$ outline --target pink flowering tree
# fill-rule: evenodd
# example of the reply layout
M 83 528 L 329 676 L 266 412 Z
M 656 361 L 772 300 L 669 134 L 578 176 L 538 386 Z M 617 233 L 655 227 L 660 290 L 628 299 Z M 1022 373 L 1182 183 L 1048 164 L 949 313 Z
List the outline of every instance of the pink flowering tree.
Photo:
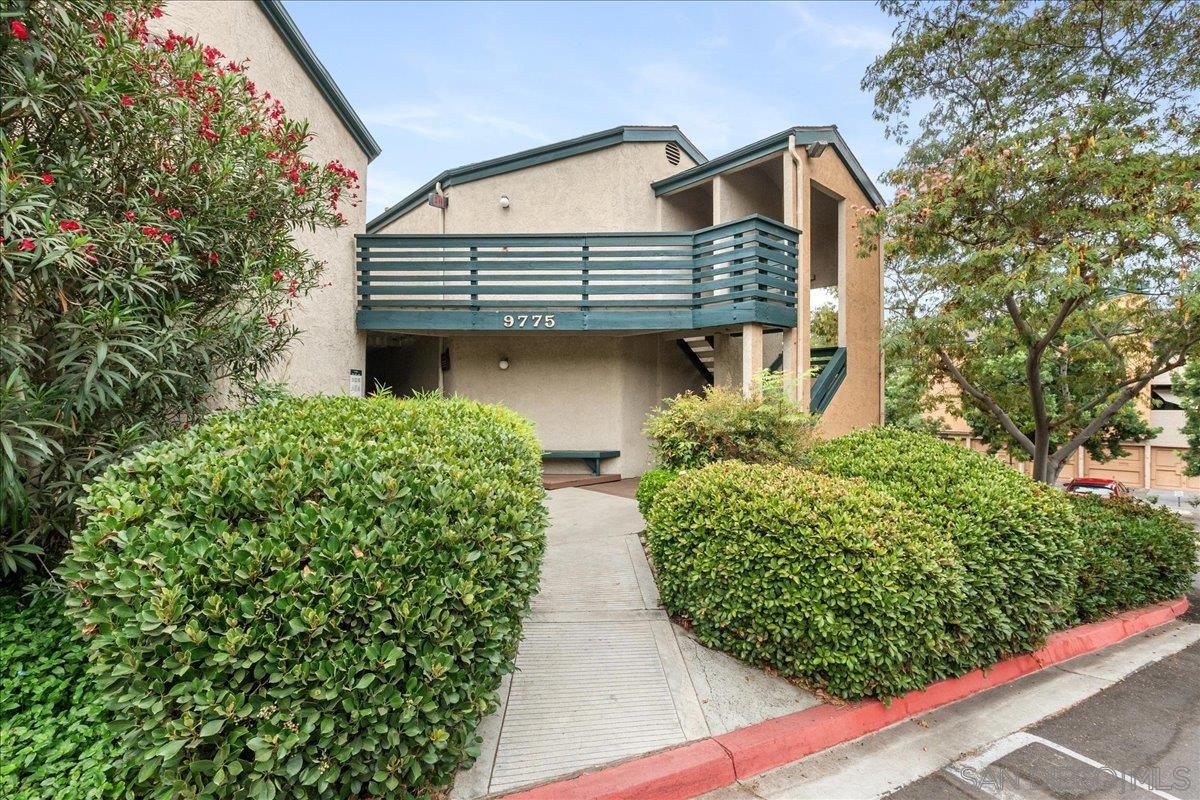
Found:
M 3 201 L 0 221 L 0 574 L 33 568 L 44 552 L 53 552 L 74 524 L 74 501 L 87 479 L 135 446 L 188 425 L 213 406 L 215 385 L 247 393 L 282 356 L 298 332 L 288 320 L 293 304 L 319 283 L 322 264 L 293 241 L 293 230 L 337 227 L 345 223 L 339 205 L 356 202 L 357 176 L 337 162 L 316 164 L 305 155 L 311 136 L 304 121 L 289 119 L 280 103 L 246 77 L 244 64 L 186 36 L 150 34 L 147 24 L 162 11 L 145 0 L 36 0 L 7 4 L 0 26 L 0 109 Z

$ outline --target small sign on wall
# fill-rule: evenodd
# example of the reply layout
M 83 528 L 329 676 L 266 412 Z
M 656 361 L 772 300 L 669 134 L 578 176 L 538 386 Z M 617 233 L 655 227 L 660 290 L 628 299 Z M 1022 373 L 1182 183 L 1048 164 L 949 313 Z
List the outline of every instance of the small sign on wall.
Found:
M 364 397 L 364 379 L 363 370 L 359 369 L 349 369 L 349 395 L 356 397 Z

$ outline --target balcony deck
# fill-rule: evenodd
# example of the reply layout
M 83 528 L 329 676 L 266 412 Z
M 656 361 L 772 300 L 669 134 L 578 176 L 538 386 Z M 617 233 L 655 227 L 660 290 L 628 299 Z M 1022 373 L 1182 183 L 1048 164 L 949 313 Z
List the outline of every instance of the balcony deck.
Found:
M 796 325 L 798 230 L 766 217 L 755 215 L 696 231 L 639 233 L 424 235 L 377 234 L 357 236 L 358 290 L 357 326 L 361 330 L 424 333 L 478 331 L 669 331 L 706 329 L 753 322 L 788 328 Z

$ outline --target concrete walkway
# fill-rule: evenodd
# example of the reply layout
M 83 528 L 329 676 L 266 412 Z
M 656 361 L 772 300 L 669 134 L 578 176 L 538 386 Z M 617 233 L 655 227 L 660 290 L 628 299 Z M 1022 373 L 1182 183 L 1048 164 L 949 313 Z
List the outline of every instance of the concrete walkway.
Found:
M 516 662 L 517 671 L 501 685 L 501 707 L 481 725 L 482 751 L 473 768 L 459 773 L 450 797 L 462 800 L 502 793 L 726 731 L 819 704 L 812 695 L 782 680 L 703 647 L 670 622 L 658 602 L 658 593 L 638 536 L 644 525 L 633 500 L 587 489 L 569 488 L 549 493 L 550 526 L 539 594 L 534 599 Z

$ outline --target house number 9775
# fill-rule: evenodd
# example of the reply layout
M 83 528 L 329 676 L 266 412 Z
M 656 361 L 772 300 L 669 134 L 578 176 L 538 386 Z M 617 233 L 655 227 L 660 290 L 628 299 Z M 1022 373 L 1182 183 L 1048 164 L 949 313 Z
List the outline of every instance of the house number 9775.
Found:
M 502 319 L 503 327 L 508 328 L 519 328 L 534 327 L 555 328 L 555 314 L 521 314 L 519 315 L 504 315 Z

